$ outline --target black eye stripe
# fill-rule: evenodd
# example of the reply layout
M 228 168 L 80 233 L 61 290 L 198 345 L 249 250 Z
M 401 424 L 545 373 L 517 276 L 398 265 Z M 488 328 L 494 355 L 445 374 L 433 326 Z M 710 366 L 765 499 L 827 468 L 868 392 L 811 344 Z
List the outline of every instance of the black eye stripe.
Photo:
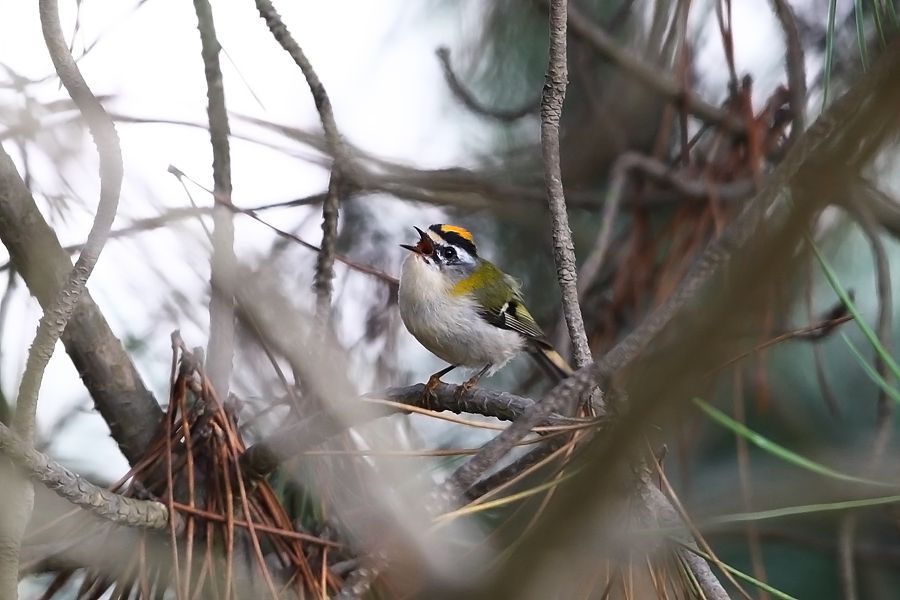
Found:
M 477 256 L 476 246 L 472 242 L 455 232 L 449 231 L 444 231 L 436 230 L 433 226 L 430 230 L 434 231 L 450 245 L 455 246 L 464 250 L 474 257 Z

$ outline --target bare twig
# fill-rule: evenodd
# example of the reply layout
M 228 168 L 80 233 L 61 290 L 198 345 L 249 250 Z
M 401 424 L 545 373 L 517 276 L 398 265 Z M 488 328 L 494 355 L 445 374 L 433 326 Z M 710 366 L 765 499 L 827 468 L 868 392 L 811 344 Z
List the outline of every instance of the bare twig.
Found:
M 334 159 L 328 193 L 323 206 L 323 232 L 322 251 L 318 254 L 316 267 L 315 286 L 317 296 L 316 313 L 321 322 L 329 319 L 334 271 L 335 244 L 337 233 L 338 210 L 342 179 L 345 175 L 352 180 L 353 166 L 336 124 L 331 103 L 325 88 L 302 49 L 293 38 L 277 12 L 269 0 L 255 0 L 259 14 L 265 21 L 273 36 L 291 57 L 304 74 L 313 97 L 324 130 L 327 143 Z
M 838 553 L 839 557 L 839 576 L 844 600 L 858 600 L 854 542 L 857 516 L 850 511 L 841 518 L 838 535 L 839 543 Z
M 33 479 L 41 483 L 61 497 L 83 508 L 104 519 L 126 526 L 153 529 L 162 529 L 168 526 L 169 514 L 165 506 L 159 502 L 140 500 L 116 494 L 93 484 L 42 453 L 30 447 L 3 424 L 0 424 L 0 450 L 21 468 Z
M 228 205 L 227 208 L 232 211 L 249 217 L 268 228 L 284 239 L 292 241 L 314 252 L 321 252 L 322 248 L 306 241 L 296 235 L 276 227 L 256 214 L 259 208 L 251 209 L 243 208 L 233 205 Z M 398 279 L 370 265 L 358 262 L 340 253 L 334 253 L 334 259 L 359 272 L 371 275 L 395 289 L 399 284 Z M 183 178 L 188 180 L 210 194 L 214 193 L 206 188 L 174 166 L 170 165 L 168 171 L 180 180 Z
M 210 326 L 207 354 L 207 371 L 214 387 L 222 397 L 227 397 L 233 365 L 235 327 L 233 285 L 235 264 L 234 245 L 234 226 L 232 213 L 220 204 L 231 204 L 232 193 L 228 115 L 226 108 L 222 74 L 219 59 L 220 45 L 217 38 L 211 6 L 208 0 L 193 0 L 198 22 L 207 89 L 209 133 L 213 156 L 214 197 L 219 200 L 213 210 L 212 254 L 210 278 L 211 288 L 209 308 Z
M 787 0 L 771 0 L 774 11 L 782 26 L 785 35 L 786 51 L 785 57 L 789 92 L 789 103 L 792 115 L 792 122 L 790 138 L 792 144 L 805 129 L 805 106 L 807 94 L 804 54 L 797 23 L 793 10 Z
M 87 122 L 99 154 L 101 191 L 97 212 L 86 242 L 72 270 L 71 279 L 52 306 L 45 311 L 29 355 L 19 393 L 14 429 L 25 444 L 33 443 L 34 432 L 34 413 L 43 372 L 55 345 L 73 312 L 102 249 L 116 214 L 122 177 L 122 161 L 118 135 L 112 122 L 83 79 L 68 50 L 60 25 L 56 0 L 41 0 L 40 11 L 43 35 L 58 75 Z
M 334 168 L 330 176 L 327 195 L 323 207 L 322 228 L 323 234 L 321 248 L 317 255 L 314 285 L 316 293 L 316 318 L 322 327 L 329 322 L 331 317 L 331 304 L 333 289 L 334 267 L 336 256 L 336 251 L 341 183 L 341 175 L 339 170 Z
M 566 44 L 567 2 L 563 0 L 552 0 L 550 11 L 550 45 L 548 65 L 541 102 L 541 144 L 546 186 L 551 217 L 557 278 L 562 292 L 563 310 L 574 350 L 574 356 L 577 367 L 582 367 L 591 362 L 591 353 L 586 334 L 578 298 L 577 281 L 577 268 L 571 231 L 568 218 L 560 165 L 560 139 L 559 130 L 568 79 Z
M 476 98 L 470 90 L 465 87 L 453 70 L 450 61 L 450 49 L 442 45 L 435 51 L 441 66 L 445 80 L 456 98 L 471 111 L 476 114 L 509 123 L 516 121 L 537 111 L 538 105 L 537 101 L 527 103 L 519 108 L 505 109 L 487 107 Z

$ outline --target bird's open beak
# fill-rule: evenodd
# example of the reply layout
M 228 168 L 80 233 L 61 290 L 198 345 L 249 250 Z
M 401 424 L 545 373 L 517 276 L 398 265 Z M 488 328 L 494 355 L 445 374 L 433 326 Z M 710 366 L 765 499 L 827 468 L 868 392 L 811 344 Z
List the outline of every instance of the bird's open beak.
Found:
M 419 233 L 420 239 L 418 243 L 415 246 L 403 244 L 399 245 L 406 249 L 421 255 L 428 256 L 432 254 L 434 250 L 434 246 L 430 237 L 423 231 L 417 227 L 413 228 Z

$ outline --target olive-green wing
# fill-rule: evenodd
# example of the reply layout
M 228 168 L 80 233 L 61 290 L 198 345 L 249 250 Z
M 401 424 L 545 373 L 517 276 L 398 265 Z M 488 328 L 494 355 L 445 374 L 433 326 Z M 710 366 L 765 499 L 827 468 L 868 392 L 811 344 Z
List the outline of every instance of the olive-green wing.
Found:
M 530 339 L 542 344 L 547 344 L 545 335 L 524 304 L 520 289 L 520 285 L 517 281 L 501 272 L 489 263 L 485 263 L 479 268 L 492 271 L 490 280 L 497 283 L 480 286 L 473 292 L 480 305 L 480 312 L 482 317 L 495 326 L 515 331 Z
M 480 306 L 480 314 L 488 322 L 498 327 L 518 332 L 531 342 L 525 348 L 552 380 L 557 382 L 572 374 L 573 370 L 559 353 L 554 349 L 537 323 L 524 304 L 519 285 L 517 281 L 501 272 L 493 265 L 485 261 L 474 275 L 478 284 L 470 288 Z

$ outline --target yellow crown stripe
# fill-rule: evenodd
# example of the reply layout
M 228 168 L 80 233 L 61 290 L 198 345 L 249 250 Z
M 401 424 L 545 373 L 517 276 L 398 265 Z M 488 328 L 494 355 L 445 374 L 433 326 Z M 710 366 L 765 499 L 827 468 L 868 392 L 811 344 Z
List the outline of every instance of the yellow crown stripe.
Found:
M 456 233 L 464 239 L 470 242 L 473 242 L 473 237 L 470 231 L 464 228 L 458 226 L 448 225 L 442 225 L 440 230 L 444 233 Z

